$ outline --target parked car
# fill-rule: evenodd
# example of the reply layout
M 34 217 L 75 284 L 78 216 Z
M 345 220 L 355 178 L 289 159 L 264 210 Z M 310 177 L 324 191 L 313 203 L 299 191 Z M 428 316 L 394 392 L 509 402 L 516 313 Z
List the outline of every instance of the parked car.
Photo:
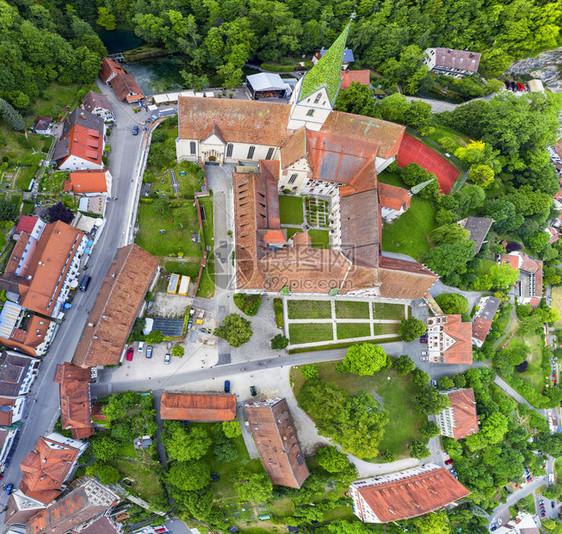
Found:
M 145 342 L 141 341 L 139 342 L 138 343 L 138 351 L 140 352 L 144 351 L 144 343 Z
M 427 344 L 428 341 L 427 338 L 420 338 L 420 343 L 424 343 Z
M 139 130 L 139 129 L 138 125 L 134 125 L 132 129 L 132 135 L 136 136 L 137 134 L 138 136 Z
M 202 328 L 199 330 L 203 333 L 211 334 L 212 333 L 210 329 L 206 328 Z
M 225 380 L 224 385 L 224 392 L 226 393 L 230 393 L 230 389 L 231 383 L 230 385 L 230 380 Z
M 437 386 L 437 380 L 433 379 L 432 378 L 430 382 L 432 386 L 436 388 Z
M 428 357 L 429 356 L 420 356 L 420 361 L 425 362 L 427 362 L 429 360 Z
M 152 358 L 153 346 L 149 345 L 146 350 L 146 358 Z
M 546 512 L 543 510 L 542 509 L 540 513 L 541 517 L 541 518 L 545 518 L 546 516 Z
M 421 354 L 422 356 L 426 356 L 428 355 L 427 351 L 422 351 Z
M 134 350 L 131 346 L 127 351 L 126 360 L 128 361 L 132 361 L 133 359 Z
M 453 462 L 453 460 L 449 458 L 449 459 L 445 461 L 445 465 L 451 465 Z
M 256 386 L 250 386 L 250 391 L 252 396 L 257 396 L 257 391 L 255 387 Z
M 87 275 L 85 275 L 82 279 L 80 285 L 80 291 L 84 292 L 87 291 L 89 285 L 91 280 L 91 277 Z
M 552 501 L 551 504 L 551 508 L 555 508 L 556 504 L 555 501 Z
M 164 362 L 166 364 L 170 364 L 171 362 L 171 355 L 170 353 L 166 353 L 165 355 Z
M 9 484 L 5 486 L 5 493 L 6 495 L 10 495 L 12 493 L 14 486 L 13 484 Z

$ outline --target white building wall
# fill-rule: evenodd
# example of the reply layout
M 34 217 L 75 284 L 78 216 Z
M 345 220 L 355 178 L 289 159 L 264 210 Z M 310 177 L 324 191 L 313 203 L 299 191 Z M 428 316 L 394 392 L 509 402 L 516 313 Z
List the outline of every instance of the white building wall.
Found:
M 332 106 L 324 87 L 320 89 L 305 99 L 297 102 L 304 77 L 297 83 L 290 101 L 291 109 L 289 120 L 287 128 L 291 130 L 298 129 L 303 126 L 310 130 L 319 131 L 332 110 Z
M 103 169 L 103 161 L 101 164 L 97 164 L 88 160 L 83 159 L 73 155 L 71 155 L 60 165 L 59 170 L 64 171 L 87 170 L 99 170 Z
M 378 156 L 376 156 L 375 161 L 375 166 L 377 174 L 379 174 L 384 170 L 392 163 L 395 161 L 396 157 L 394 155 L 390 158 L 382 158 Z
M 426 65 L 428 66 L 429 70 L 431 70 L 435 67 L 436 63 L 436 49 L 434 48 L 427 48 L 425 51 L 425 58 L 424 60 Z
M 266 159 L 270 148 L 274 148 L 270 160 L 278 160 L 279 148 L 268 145 L 262 145 L 247 143 L 232 143 L 233 148 L 231 156 L 226 156 L 229 143 L 225 145 L 216 143 L 202 143 L 198 140 L 192 139 L 176 139 L 177 162 L 180 162 L 185 160 L 197 162 L 198 161 L 206 162 L 205 155 L 212 150 L 222 153 L 223 162 L 228 163 L 236 163 L 239 161 L 249 161 L 256 162 Z M 248 158 L 250 146 L 255 146 L 253 155 L 251 159 Z M 195 154 L 191 154 L 191 142 L 195 142 Z

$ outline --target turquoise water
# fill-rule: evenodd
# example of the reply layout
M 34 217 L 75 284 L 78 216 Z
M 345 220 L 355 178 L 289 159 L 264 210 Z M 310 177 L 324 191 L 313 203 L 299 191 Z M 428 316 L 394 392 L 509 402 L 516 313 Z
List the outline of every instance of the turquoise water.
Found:
M 154 58 L 132 63 L 123 63 L 124 69 L 135 78 L 143 92 L 147 95 L 157 94 L 169 91 L 176 91 L 182 88 L 182 81 L 179 71 L 187 68 L 185 61 L 181 55 Z M 142 45 L 144 41 L 136 36 L 132 31 L 117 30 L 112 32 L 104 31 L 98 34 L 108 50 L 109 55 L 135 48 Z

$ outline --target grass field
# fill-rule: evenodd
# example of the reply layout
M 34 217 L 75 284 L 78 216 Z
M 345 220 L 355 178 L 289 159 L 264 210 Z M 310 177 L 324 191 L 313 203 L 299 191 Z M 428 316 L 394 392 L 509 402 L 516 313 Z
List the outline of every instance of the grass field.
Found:
M 346 339 L 353 338 L 366 337 L 370 336 L 370 327 L 369 323 L 337 323 L 337 335 L 338 339 Z
M 148 465 L 144 465 L 136 461 L 131 461 L 124 459 L 116 459 L 111 462 L 120 472 L 134 480 L 134 488 L 140 497 L 146 500 L 158 496 L 165 496 L 164 489 L 161 482 L 154 471 L 157 464 Z
M 301 196 L 290 196 L 280 195 L 279 199 L 280 205 L 280 216 L 281 224 L 294 224 L 299 225 L 304 222 L 303 200 Z
M 172 164 L 168 168 L 163 171 L 158 173 L 154 173 L 154 180 L 151 184 L 151 192 L 158 191 L 158 195 L 173 198 L 178 196 L 184 198 L 193 198 L 195 192 L 201 191 L 201 187 L 204 182 L 203 179 L 199 178 L 194 171 L 193 166 L 189 166 L 189 162 L 185 162 Z M 174 171 L 178 187 L 179 195 L 176 195 L 172 185 L 171 171 Z
M 200 261 L 169 261 L 164 263 L 164 267 L 167 272 L 172 273 L 189 276 L 194 280 L 197 276 L 199 271 Z
M 369 302 L 347 301 L 339 301 L 339 300 L 335 302 L 336 317 L 344 319 L 360 319 L 362 318 L 369 319 Z
M 375 336 L 387 334 L 390 335 L 398 335 L 399 323 L 383 323 L 385 324 L 377 323 L 373 323 L 373 335 Z
M 287 300 L 288 310 L 288 319 L 326 319 L 331 318 L 331 305 L 330 301 L 295 300 Z
M 55 118 L 61 118 L 67 105 L 72 111 L 79 101 L 77 94 L 80 89 L 92 90 L 99 93 L 99 91 L 93 82 L 90 86 L 86 86 L 81 83 L 74 83 L 66 85 L 60 85 L 57 83 L 51 83 L 43 92 L 42 97 L 36 100 L 32 108 L 32 115 L 28 118 L 32 119 L 37 116 L 49 116 Z
M 390 170 L 385 170 L 377 177 L 379 182 L 394 186 L 403 188 L 407 188 L 401 179 L 399 173 L 388 171 Z
M 387 450 L 394 452 L 399 457 L 408 457 L 407 444 L 412 441 L 419 438 L 419 427 L 425 418 L 417 411 L 413 396 L 417 393 L 417 388 L 411 381 L 408 375 L 403 376 L 399 375 L 393 370 L 377 373 L 367 376 L 360 376 L 349 373 L 340 373 L 336 371 L 337 361 L 317 364 L 320 378 L 328 382 L 333 382 L 352 393 L 360 391 L 375 393 L 381 397 L 383 402 L 383 407 L 389 411 L 390 419 L 387 425 L 383 439 L 379 447 L 380 452 Z M 297 399 L 304 380 L 301 373 L 294 367 L 291 371 L 291 381 Z
M 191 201 L 166 201 L 162 199 L 149 203 L 139 203 L 138 218 L 139 230 L 136 237 L 137 244 L 155 256 L 168 256 L 172 254 L 183 253 L 184 256 L 195 257 L 200 257 L 202 253 L 201 244 L 192 242 L 191 232 L 198 232 L 199 228 L 196 208 Z M 164 207 L 163 211 L 157 211 L 160 204 Z M 160 230 L 165 230 L 165 234 L 161 234 Z
M 208 245 L 213 246 L 214 236 L 214 230 L 213 226 L 214 216 L 214 206 L 212 197 L 208 197 L 204 198 L 200 198 L 199 203 L 201 207 L 205 214 L 205 220 L 202 221 L 205 244 Z
M 482 259 L 482 264 L 478 272 L 479 275 L 485 275 L 489 273 L 491 267 L 496 264 L 493 260 L 486 259 Z
M 552 306 L 556 308 L 560 311 L 562 316 L 562 287 L 558 286 L 554 287 L 553 285 L 551 292 L 552 302 Z M 562 327 L 562 318 L 559 322 L 555 323 L 555 327 Z
M 405 318 L 405 309 L 403 305 L 387 303 L 373 303 L 373 318 L 383 320 L 401 320 Z
M 312 246 L 314 248 L 329 249 L 329 230 L 324 230 L 313 229 L 308 231 L 309 236 L 310 235 Z
M 197 296 L 203 298 L 213 298 L 215 291 L 215 262 L 212 260 L 208 260 L 207 264 L 202 273 L 202 275 Z
M 405 254 L 419 261 L 422 254 L 428 251 L 431 247 L 428 240 L 429 233 L 435 228 L 435 215 L 436 211 L 430 201 L 414 196 L 411 200 L 411 208 L 390 224 L 384 222 L 382 232 L 382 248 L 384 251 Z
M 528 335 L 524 337 L 516 336 L 510 341 L 509 346 L 510 349 L 518 348 L 526 345 L 530 350 L 526 359 L 528 363 L 527 369 L 522 373 L 517 373 L 521 378 L 530 384 L 541 394 L 545 381 L 545 373 L 542 368 L 543 350 L 543 341 L 542 336 L 536 335 Z
M 321 323 L 317 324 L 303 323 L 294 323 L 289 325 L 289 336 L 291 344 L 311 343 L 325 341 L 333 340 L 333 331 L 331 323 Z

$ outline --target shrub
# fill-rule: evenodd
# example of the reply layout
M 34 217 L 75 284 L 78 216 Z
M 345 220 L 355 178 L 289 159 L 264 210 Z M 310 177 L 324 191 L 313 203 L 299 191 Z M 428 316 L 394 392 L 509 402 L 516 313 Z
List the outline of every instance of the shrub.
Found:
M 255 316 L 258 312 L 261 304 L 262 296 L 260 295 L 248 295 L 240 293 L 234 294 L 234 302 L 237 307 L 244 313 L 249 316 Z
M 289 339 L 285 337 L 285 336 L 281 334 L 278 334 L 272 338 L 271 341 L 271 348 L 275 350 L 281 350 L 285 349 L 288 345 L 289 343 Z
M 317 365 L 309 364 L 307 365 L 301 366 L 300 369 L 302 376 L 307 379 L 312 378 L 314 378 L 318 376 L 318 369 Z
M 275 315 L 276 325 L 277 327 L 282 329 L 284 327 L 283 310 L 283 304 L 282 299 L 278 298 L 276 298 L 273 302 L 273 306 Z

